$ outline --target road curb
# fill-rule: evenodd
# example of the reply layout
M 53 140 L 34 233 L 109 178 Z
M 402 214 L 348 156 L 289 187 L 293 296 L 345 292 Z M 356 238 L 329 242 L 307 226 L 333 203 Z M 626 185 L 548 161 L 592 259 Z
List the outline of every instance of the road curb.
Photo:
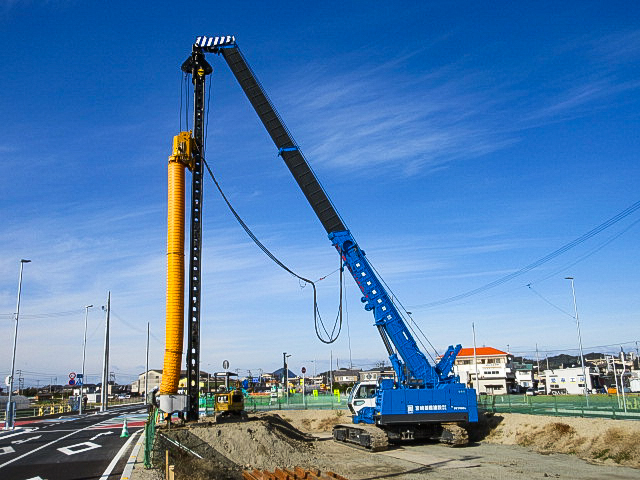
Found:
M 127 462 L 123 471 L 121 478 L 121 480 L 131 480 L 133 471 L 136 465 L 142 461 L 139 458 L 141 449 L 146 437 L 146 433 L 144 429 L 138 441 L 135 445 Z M 141 452 L 144 454 L 144 451 Z

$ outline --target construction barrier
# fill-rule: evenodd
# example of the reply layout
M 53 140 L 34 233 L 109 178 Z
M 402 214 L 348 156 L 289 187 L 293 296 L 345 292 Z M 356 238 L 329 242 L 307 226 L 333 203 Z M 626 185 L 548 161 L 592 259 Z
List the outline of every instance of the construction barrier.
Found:
M 338 410 L 348 409 L 347 403 L 348 397 L 344 395 L 321 394 L 316 396 L 307 393 L 304 397 L 299 392 L 288 396 L 272 397 L 265 395 L 254 396 L 250 395 L 245 397 L 244 401 L 245 405 L 245 410 L 249 412 L 293 409 L 298 410 L 306 409 L 315 410 L 331 409 Z M 214 395 L 210 393 L 209 397 L 205 395 L 200 397 L 200 411 L 201 415 L 213 415 L 214 411 Z
M 482 395 L 478 397 L 478 409 L 493 413 L 519 413 L 537 415 L 566 416 L 619 419 L 631 419 L 640 420 L 640 397 L 634 394 L 622 396 L 603 394 L 590 394 L 587 399 L 584 395 L 538 395 L 534 396 L 520 395 Z
M 145 468 L 152 468 L 152 456 L 156 430 L 156 426 L 158 414 L 158 410 L 156 407 L 152 407 L 149 412 L 148 418 L 145 424 L 144 431 L 145 438 L 144 439 L 144 464 Z

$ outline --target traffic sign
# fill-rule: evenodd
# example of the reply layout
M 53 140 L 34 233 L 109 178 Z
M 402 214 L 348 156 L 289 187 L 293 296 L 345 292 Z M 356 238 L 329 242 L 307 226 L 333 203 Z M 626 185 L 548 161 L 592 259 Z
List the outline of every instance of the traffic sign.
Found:
M 11 375 L 8 375 L 5 379 L 5 384 L 6 386 L 10 386 L 11 384 Z
M 301 371 L 304 375 L 306 373 L 306 369 L 307 368 L 303 367 L 302 366 Z
M 68 383 L 68 384 L 72 386 L 76 384 L 76 381 L 74 379 L 70 379 Z
M 77 374 L 76 377 L 76 378 L 81 379 L 83 378 L 83 374 L 79 373 L 81 374 Z
M 76 374 L 75 372 L 71 372 L 70 374 L 69 372 L 69 378 L 73 380 L 74 379 L 76 378 Z
M 224 360 L 222 365 L 224 369 L 228 369 L 229 367 L 229 362 L 228 360 Z

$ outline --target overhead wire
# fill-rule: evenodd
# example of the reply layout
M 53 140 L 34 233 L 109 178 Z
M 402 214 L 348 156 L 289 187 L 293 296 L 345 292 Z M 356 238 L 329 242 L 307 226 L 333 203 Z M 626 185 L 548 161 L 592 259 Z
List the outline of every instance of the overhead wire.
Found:
M 520 269 L 482 286 L 457 295 L 440 300 L 419 305 L 412 308 L 429 308 L 449 303 L 475 295 L 503 284 L 532 270 L 554 259 L 569 250 L 598 234 L 633 213 L 640 208 L 640 201 L 636 202 L 591 230 L 547 255 Z

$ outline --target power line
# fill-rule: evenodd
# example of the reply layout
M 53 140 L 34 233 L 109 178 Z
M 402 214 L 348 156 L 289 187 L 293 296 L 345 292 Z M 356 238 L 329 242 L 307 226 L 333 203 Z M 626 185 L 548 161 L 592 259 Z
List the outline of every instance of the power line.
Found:
M 547 255 L 524 267 L 514 272 L 482 286 L 457 295 L 440 300 L 424 304 L 414 306 L 411 308 L 428 308 L 449 303 L 475 295 L 503 284 L 536 268 L 552 260 L 603 231 L 631 214 L 640 208 L 640 200 L 632 205 L 586 233 Z

